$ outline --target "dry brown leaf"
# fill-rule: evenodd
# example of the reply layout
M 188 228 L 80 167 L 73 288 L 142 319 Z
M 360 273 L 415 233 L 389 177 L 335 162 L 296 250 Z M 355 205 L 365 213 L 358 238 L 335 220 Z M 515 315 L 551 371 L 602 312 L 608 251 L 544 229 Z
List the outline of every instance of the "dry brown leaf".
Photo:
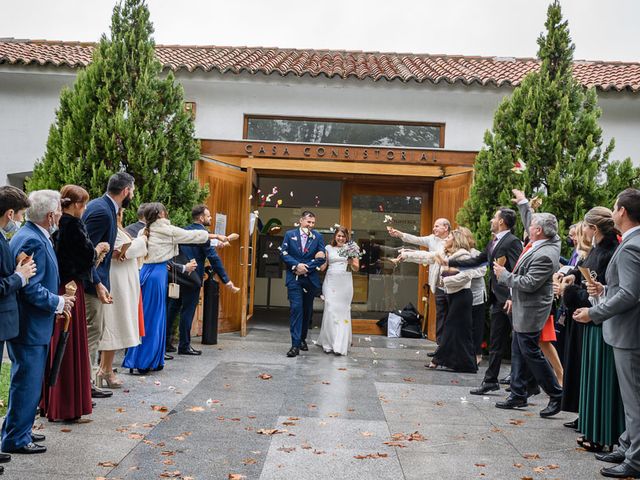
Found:
M 123 433 L 128 431 L 130 429 L 127 427 L 118 427 L 120 428 L 116 428 L 116 431 L 120 433 Z
M 229 473 L 228 478 L 230 480 L 243 480 L 247 478 L 246 476 L 239 474 Z
M 279 448 L 276 450 L 281 451 L 286 453 L 290 453 L 296 450 L 296 447 L 284 447 L 284 446 Z
M 371 459 L 384 458 L 388 457 L 388 454 L 384 453 L 374 453 L 370 454 L 362 455 L 357 455 L 352 458 L 359 459 Z
M 324 385 L 329 385 L 332 383 L 328 381 L 322 381 L 321 383 Z
M 415 379 L 412 377 L 406 377 L 402 379 L 404 380 L 403 381 L 410 383 L 415 382 Z
M 410 441 L 425 441 L 425 437 L 417 431 L 413 432 L 415 433 L 409 434 L 407 439 Z
M 322 450 L 318 450 L 314 449 L 313 452 L 314 454 L 319 455 L 325 454 L 326 452 Z
M 546 468 L 551 470 L 560 468 L 560 466 L 556 464 L 549 464 L 551 465 L 547 465 Z
M 301 419 L 298 417 L 288 417 L 288 420 L 293 421 L 297 421 Z
M 99 461 L 98 466 L 109 468 L 112 468 L 117 466 L 118 464 L 119 463 L 108 461 L 104 461 L 106 462 L 100 462 Z
M 524 476 L 523 478 L 522 476 L 520 480 L 534 480 L 533 477 Z
M 232 421 L 238 422 L 241 421 L 241 418 L 235 417 L 234 418 L 230 418 L 231 422 Z
M 169 411 L 168 407 L 159 405 L 151 405 L 151 409 L 154 411 L 163 412 L 161 413 L 166 413 Z
M 397 441 L 388 441 L 383 443 L 389 446 L 402 448 L 406 448 L 406 445 L 401 442 Z
M 437 406 L 443 406 L 446 404 L 442 401 L 438 401 L 434 404 Z
M 243 460 L 243 464 L 245 465 L 249 465 L 256 464 L 257 462 L 257 460 L 252 458 L 247 458 Z
M 337 369 L 340 371 L 346 371 L 347 369 L 348 368 L 341 367 Z
M 165 456 L 174 456 L 175 454 L 175 452 L 173 451 L 162 451 L 160 454 L 160 455 Z
M 165 465 L 175 465 L 175 461 L 174 461 L 170 459 L 167 459 L 162 462 Z
M 151 423 L 144 423 L 143 426 L 145 428 L 154 428 L 155 426 L 155 424 Z
M 166 471 L 162 472 L 159 476 L 163 478 L 176 478 L 181 476 L 181 472 L 177 470 L 173 471 Z
M 526 453 L 522 456 L 526 459 L 531 459 L 529 460 L 535 459 L 539 459 L 541 458 L 539 454 L 537 453 Z
M 172 438 L 175 438 L 173 439 L 179 441 L 183 441 L 187 438 L 184 436 L 180 435 Z
M 60 431 L 64 433 L 68 433 L 72 431 L 71 429 L 67 428 L 61 428 Z
M 340 413 L 331 413 L 327 415 L 329 416 L 327 417 L 334 418 L 340 417 Z
M 503 431 L 499 428 L 495 426 L 491 428 L 491 432 L 498 433 Z
M 475 463 L 474 465 L 477 467 L 483 468 L 486 467 L 486 464 L 480 463 Z
M 127 436 L 131 439 L 138 440 L 144 439 L 144 435 L 139 433 L 132 433 Z
M 271 429 L 261 429 L 256 431 L 256 433 L 269 436 L 282 433 L 287 433 L 287 430 Z
M 372 432 L 364 431 L 359 433 L 361 434 L 361 435 L 365 437 L 370 437 L 375 435 Z
M 285 421 L 281 423 L 283 424 L 281 425 L 290 426 L 296 426 L 297 424 L 295 422 L 291 421 Z
M 524 424 L 525 422 L 524 420 L 516 419 L 510 419 L 509 422 L 509 424 L 520 426 Z
M 262 373 L 257 377 L 263 380 L 268 380 L 272 378 L 272 375 L 271 375 L 267 373 Z
M 314 409 L 318 407 L 317 406 L 316 404 L 308 404 L 308 408 L 310 409 Z
M 538 466 L 539 467 L 534 467 L 533 470 L 536 473 L 544 473 L 545 469 L 544 467 Z
M 122 413 L 126 412 L 126 409 L 123 407 L 119 407 L 115 409 L 117 413 Z
M 201 412 L 205 410 L 204 407 L 198 406 L 192 406 L 194 407 L 187 408 L 186 411 L 191 412 Z
M 524 465 L 520 463 L 516 463 L 512 465 L 517 468 L 522 468 L 523 466 Z
M 249 419 L 256 419 L 257 417 L 253 415 L 251 415 L 246 417 Z
M 312 446 L 306 442 L 301 445 L 302 450 L 303 449 L 308 450 L 312 448 Z

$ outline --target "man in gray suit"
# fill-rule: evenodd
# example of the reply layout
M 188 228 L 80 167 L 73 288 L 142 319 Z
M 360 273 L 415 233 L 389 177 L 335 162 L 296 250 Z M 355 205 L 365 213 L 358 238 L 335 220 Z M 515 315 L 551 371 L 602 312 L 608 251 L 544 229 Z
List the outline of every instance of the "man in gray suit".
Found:
M 549 316 L 553 300 L 552 275 L 559 269 L 560 239 L 557 235 L 558 224 L 554 215 L 547 213 L 534 213 L 529 228 L 529 241 L 511 273 L 495 261 L 493 268 L 498 282 L 511 288 L 510 307 L 513 321 L 512 352 L 511 393 L 506 401 L 496 403 L 497 408 L 511 409 L 527 406 L 527 389 L 534 379 L 550 397 L 549 405 L 539 413 L 541 417 L 550 417 L 560 412 L 562 390 L 551 367 L 543 355 L 539 345 L 540 334 Z
M 574 320 L 585 324 L 591 321 L 596 324 L 603 323 L 602 330 L 604 341 L 613 347 L 617 375 L 625 412 L 625 421 L 626 429 L 619 438 L 619 446 L 610 453 L 596 453 L 597 460 L 619 464 L 608 468 L 603 468 L 599 471 L 603 476 L 615 478 L 640 478 L 640 281 L 640 190 L 628 189 L 619 194 L 613 210 L 613 216 L 616 226 L 622 233 L 622 241 L 611 259 L 606 272 L 606 288 L 598 282 L 588 285 L 588 291 L 591 296 L 598 297 L 604 296 L 604 300 L 590 308 L 581 308 L 576 310 L 573 316 Z

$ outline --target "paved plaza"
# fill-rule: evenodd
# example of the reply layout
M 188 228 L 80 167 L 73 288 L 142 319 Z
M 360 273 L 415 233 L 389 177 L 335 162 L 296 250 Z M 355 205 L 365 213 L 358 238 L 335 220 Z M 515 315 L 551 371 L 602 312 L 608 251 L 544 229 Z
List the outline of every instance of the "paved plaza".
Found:
M 45 455 L 17 456 L 6 466 L 5 479 L 38 480 L 115 478 L 128 479 L 336 479 L 551 479 L 600 478 L 597 472 L 602 465 L 589 453 L 576 448 L 576 434 L 561 425 L 575 416 L 563 413 L 552 419 L 541 419 L 537 414 L 547 403 L 546 395 L 535 396 L 530 408 L 519 411 L 498 410 L 493 403 L 505 393 L 480 397 L 468 395 L 469 388 L 481 381 L 482 373 L 475 375 L 428 371 L 423 367 L 433 346 L 429 341 L 356 336 L 350 357 L 329 356 L 316 346 L 296 359 L 285 358 L 289 343 L 286 327 L 263 324 L 252 328 L 245 339 L 235 334 L 220 335 L 218 346 L 203 346 L 203 357 L 178 357 L 167 363 L 164 371 L 143 377 L 123 375 L 127 387 L 109 399 L 99 400 L 95 413 L 79 424 L 61 424 L 38 420 L 35 427 L 47 436 Z M 317 338 L 317 328 L 310 335 Z

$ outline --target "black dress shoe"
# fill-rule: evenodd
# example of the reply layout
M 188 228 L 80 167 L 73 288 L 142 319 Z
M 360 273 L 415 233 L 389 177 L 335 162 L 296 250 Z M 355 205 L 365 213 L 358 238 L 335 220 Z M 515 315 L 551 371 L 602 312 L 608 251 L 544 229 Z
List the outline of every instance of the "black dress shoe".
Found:
M 551 398 L 547 406 L 539 413 L 542 418 L 547 418 L 553 416 L 557 414 L 561 411 L 561 398 Z
M 11 451 L 11 453 L 24 454 L 34 454 L 45 453 L 47 449 L 45 446 L 39 445 L 31 442 L 18 449 Z
M 625 458 L 625 454 L 621 453 L 617 451 L 606 453 L 602 452 L 600 453 L 596 453 L 595 456 L 596 460 L 610 463 L 614 463 L 618 464 L 624 462 Z
M 305 340 L 302 340 L 301 344 L 299 348 L 302 351 L 308 351 L 308 346 Z
M 621 463 L 617 465 L 612 467 L 605 467 L 600 470 L 601 475 L 612 478 L 633 478 L 635 479 L 640 478 L 640 470 L 637 470 L 628 464 L 626 463 Z
M 505 385 L 509 385 L 511 381 L 511 374 L 510 374 L 505 377 L 499 380 L 499 384 Z
M 563 426 L 568 428 L 577 429 L 578 425 L 578 419 L 577 417 L 574 421 L 568 422 L 563 423 Z
M 169 346 L 166 346 L 165 352 L 169 353 L 173 353 L 177 352 L 177 348 L 176 347 L 172 345 L 167 345 Z
M 11 461 L 11 455 L 7 453 L 0 453 L 0 463 L 6 463 Z
M 114 392 L 107 390 L 103 390 L 98 388 L 94 386 L 92 386 L 91 395 L 92 398 L 108 398 L 112 396 Z
M 164 356 L 164 360 L 166 361 L 175 359 L 174 358 L 174 356 L 170 355 L 165 353 Z
M 178 352 L 179 355 L 190 355 L 194 356 L 201 355 L 202 351 L 194 349 L 193 347 L 189 346 L 188 348 L 184 349 L 179 349 Z
M 507 409 L 513 409 L 520 408 L 528 406 L 527 400 L 508 397 L 506 401 L 496 402 L 496 408 Z
M 40 434 L 34 433 L 32 432 L 31 436 L 32 438 L 32 442 L 41 442 L 46 440 L 46 436 L 44 434 Z
M 541 392 L 540 388 L 537 385 L 536 387 L 527 389 L 527 397 L 529 398 L 536 395 L 540 394 Z
M 487 393 L 492 391 L 496 391 L 500 390 L 499 384 L 495 383 L 490 383 L 482 382 L 482 384 L 478 387 L 474 389 L 470 390 L 470 394 L 477 395 L 483 395 Z
M 286 356 L 291 358 L 299 355 L 299 348 L 297 347 L 291 347 L 291 349 L 287 352 Z

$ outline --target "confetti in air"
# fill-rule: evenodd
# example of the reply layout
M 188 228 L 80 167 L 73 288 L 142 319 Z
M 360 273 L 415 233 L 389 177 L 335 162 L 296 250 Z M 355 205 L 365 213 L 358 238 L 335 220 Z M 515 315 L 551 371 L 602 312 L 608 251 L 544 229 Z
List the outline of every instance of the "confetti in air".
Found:
M 392 216 L 385 214 L 384 217 L 384 222 L 382 223 L 392 223 L 393 221 L 393 220 Z
M 294 198 L 292 197 L 294 197 L 294 194 L 292 190 L 290 193 L 290 197 Z
M 382 204 L 380 204 L 378 205 L 378 209 L 380 212 L 384 212 L 384 208 Z

